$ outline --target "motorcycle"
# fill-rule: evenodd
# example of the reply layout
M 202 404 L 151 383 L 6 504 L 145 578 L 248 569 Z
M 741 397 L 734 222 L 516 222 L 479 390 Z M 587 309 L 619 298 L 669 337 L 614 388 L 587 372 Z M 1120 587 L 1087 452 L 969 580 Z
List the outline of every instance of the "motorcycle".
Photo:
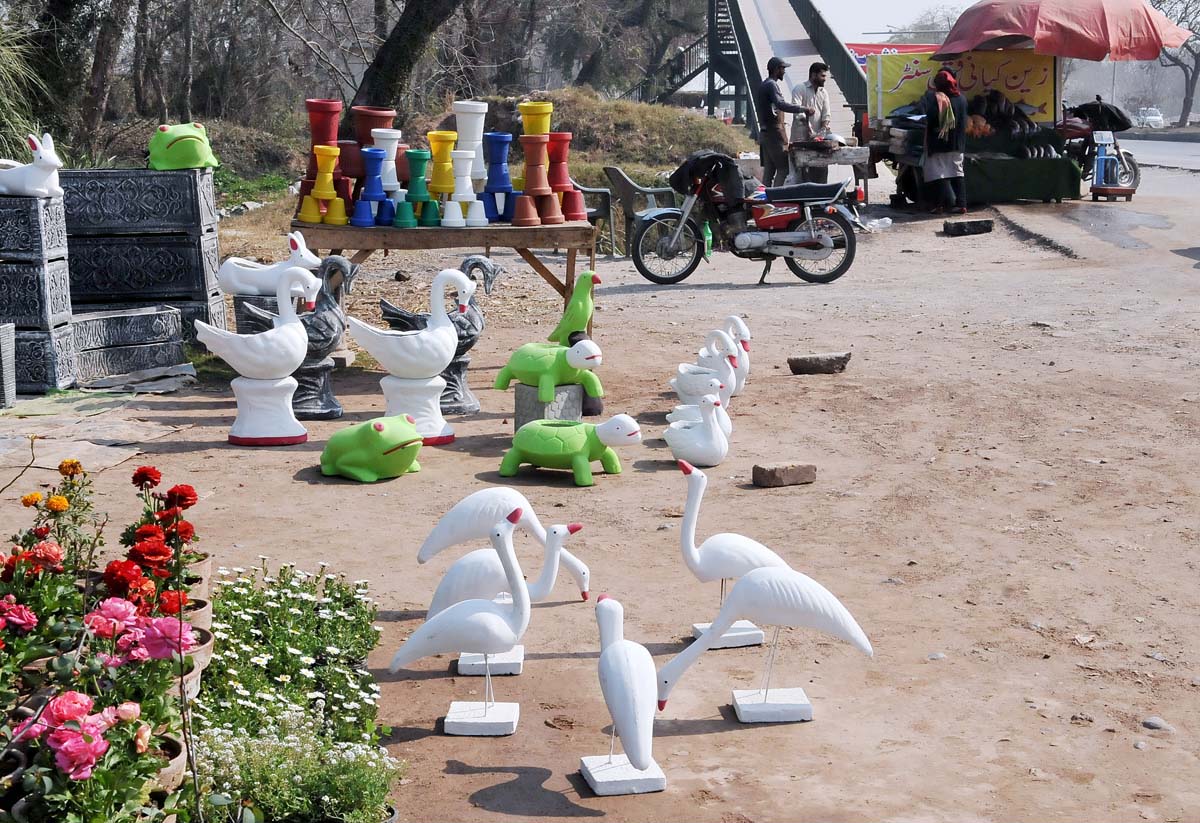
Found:
M 1104 102 L 1098 94 L 1095 101 L 1072 107 L 1063 104 L 1063 120 L 1056 125 L 1056 130 L 1065 142 L 1065 153 L 1079 164 L 1084 180 L 1091 180 L 1094 174 L 1097 147 L 1094 137 L 1094 132 L 1103 131 L 1114 133 L 1113 142 L 1105 151 L 1117 157 L 1117 186 L 1136 189 L 1140 182 L 1140 169 L 1132 152 L 1121 148 L 1115 137 L 1116 132 L 1125 131 L 1132 127 L 1130 119 L 1119 107 Z
M 705 150 L 689 157 L 669 178 L 671 188 L 685 197 L 681 208 L 656 208 L 644 213 L 631 242 L 633 263 L 642 276 L 657 284 L 675 284 L 689 277 L 709 254 L 708 228 L 716 246 L 740 258 L 766 261 L 759 283 L 764 283 L 774 260 L 780 257 L 797 277 L 811 283 L 831 283 L 851 268 L 856 249 L 855 226 L 865 229 L 854 208 L 856 191 L 848 188 L 851 181 L 835 184 L 808 183 L 764 189 L 756 179 L 742 173 L 733 157 Z

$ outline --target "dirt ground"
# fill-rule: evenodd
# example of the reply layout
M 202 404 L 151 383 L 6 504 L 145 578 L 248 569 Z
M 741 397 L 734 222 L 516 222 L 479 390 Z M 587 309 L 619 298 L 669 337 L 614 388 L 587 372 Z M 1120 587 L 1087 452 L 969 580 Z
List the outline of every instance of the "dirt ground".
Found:
M 444 510 L 467 493 L 499 482 L 497 466 L 511 434 L 511 396 L 488 388 L 510 350 L 552 328 L 553 294 L 514 256 L 497 255 L 509 270 L 483 304 L 489 323 L 470 368 L 484 413 L 454 422 L 459 437 L 450 447 L 423 450 L 420 473 L 370 487 L 321 478 L 315 466 L 325 439 L 340 427 L 383 412 L 377 372 L 339 372 L 335 387 L 348 413 L 342 421 L 310 424 L 310 443 L 283 449 L 243 450 L 224 443 L 235 405 L 221 388 L 136 399 L 115 415 L 189 428 L 139 446 L 146 454 L 96 476 L 100 505 L 120 522 L 134 513 L 128 471 L 141 460 L 202 491 L 194 519 L 208 549 L 227 565 L 254 564 L 259 553 L 313 567 L 320 559 L 371 583 L 381 606 L 382 643 L 369 662 L 384 687 L 381 719 L 393 726 L 388 748 L 410 765 L 395 798 L 405 821 L 597 818 L 619 821 L 964 820 L 1188 820 L 1200 810 L 1200 590 L 1197 586 L 1200 405 L 1196 270 L 1171 254 L 1166 235 L 1134 227 L 1146 248 L 1085 248 L 1087 222 L 1125 204 L 1065 204 L 1074 224 L 1041 209 L 1026 210 L 1034 230 L 1081 240 L 1075 260 L 999 228 L 983 238 L 947 239 L 931 221 L 906 222 L 862 240 L 854 269 L 832 286 L 806 286 L 780 266 L 767 286 L 756 286 L 758 267 L 720 255 L 683 285 L 655 288 L 623 261 L 602 263 L 596 320 L 608 412 L 628 411 L 641 421 L 649 442 L 621 453 L 626 472 L 580 490 L 565 475 L 523 474 L 514 481 L 546 523 L 584 522 L 569 545 L 591 568 L 593 596 L 607 591 L 625 604 L 626 636 L 646 645 L 660 665 L 684 647 L 690 624 L 716 614 L 717 586 L 698 584 L 682 563 L 678 541 L 686 484 L 658 436 L 672 403 L 665 383 L 679 361 L 691 360 L 705 332 L 731 311 L 746 315 L 754 337 L 748 390 L 730 405 L 735 428 L 729 459 L 710 474 L 697 535 L 729 530 L 755 537 L 838 595 L 872 639 L 875 659 L 811 630 L 785 630 L 774 683 L 804 686 L 816 707 L 814 723 L 744 727 L 733 718 L 729 690 L 757 684 L 766 649 L 710 651 L 683 678 L 656 723 L 655 756 L 669 779 L 666 793 L 626 798 L 593 797 L 578 774 L 579 757 L 607 751 L 609 719 L 597 683 L 598 637 L 591 603 L 581 603 L 566 574 L 529 624 L 525 674 L 496 680 L 497 697 L 521 702 L 520 729 L 508 739 L 468 739 L 443 736 L 439 720 L 453 699 L 480 699 L 482 680 L 454 676 L 450 657 L 426 659 L 394 676 L 385 670 L 392 652 L 417 625 L 452 551 L 418 567 L 416 547 Z M 462 256 L 377 260 L 354 305 L 358 316 L 379 320 L 369 299 L 382 291 L 417 309 L 432 272 Z M 814 462 L 820 469 L 814 485 L 766 490 L 748 485 L 753 464 L 778 460 Z M 789 354 L 836 350 L 855 353 L 844 375 L 795 378 L 785 367 Z M 38 470 L 3 495 L 0 532 L 25 522 L 15 498 L 52 474 Z M 541 554 L 526 537 L 518 550 L 532 577 Z M 1140 721 L 1156 714 L 1175 731 L 1150 731 Z M 407 285 L 390 280 L 397 268 L 416 274 Z M 235 253 L 239 238 L 230 233 L 222 252 Z

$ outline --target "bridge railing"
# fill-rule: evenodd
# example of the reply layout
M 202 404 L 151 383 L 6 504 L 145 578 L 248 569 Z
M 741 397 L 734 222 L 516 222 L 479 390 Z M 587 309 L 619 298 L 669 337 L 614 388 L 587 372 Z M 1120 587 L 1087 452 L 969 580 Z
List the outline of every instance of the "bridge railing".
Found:
M 738 58 L 743 70 L 747 86 L 746 102 L 747 106 L 746 118 L 751 137 L 758 138 L 758 116 L 756 95 L 763 78 L 755 61 L 755 55 L 740 8 L 739 0 L 725 0 L 734 30 L 738 53 Z M 865 82 L 864 84 L 864 101 L 865 99 Z
M 857 62 L 811 0 L 790 0 L 790 4 L 824 62 L 830 66 L 830 71 L 847 102 L 856 113 L 866 110 L 868 98 L 866 79 Z

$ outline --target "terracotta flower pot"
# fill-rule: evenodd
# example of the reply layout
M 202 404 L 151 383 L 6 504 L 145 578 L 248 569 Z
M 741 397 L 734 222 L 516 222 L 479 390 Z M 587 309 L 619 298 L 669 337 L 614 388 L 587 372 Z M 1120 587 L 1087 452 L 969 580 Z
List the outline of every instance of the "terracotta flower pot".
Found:
M 193 664 L 189 670 L 181 678 L 177 676 L 172 679 L 169 694 L 178 697 L 180 682 L 182 680 L 185 692 L 189 700 L 194 700 L 198 695 L 200 691 L 201 678 L 202 672 L 201 668 Z
M 305 104 L 310 124 L 311 145 L 336 145 L 338 121 L 343 105 L 341 100 L 331 99 L 306 99 Z M 306 176 L 310 180 L 315 177 L 316 170 L 315 159 L 310 151 L 308 170 Z
M 564 223 L 564 218 L 557 194 L 544 195 L 537 197 L 538 212 L 542 225 L 554 225 Z
M 371 133 L 371 129 L 380 128 L 391 129 L 398 113 L 390 108 L 371 106 L 352 106 L 352 111 L 356 140 L 361 146 L 374 146 L 374 141 Z
M 585 202 L 582 191 L 573 189 L 563 193 L 561 205 L 564 218 L 568 221 L 587 221 L 587 211 Z
M 357 179 L 363 175 L 363 169 L 360 151 L 360 144 L 354 140 L 338 140 L 337 145 L 341 150 L 339 159 L 341 166 L 342 174 L 346 177 Z
M 212 603 L 206 599 L 194 598 L 184 608 L 184 620 L 195 629 L 210 630 L 212 621 Z
M 541 220 L 538 214 L 533 196 L 521 195 L 516 200 L 514 216 L 512 222 L 513 226 L 525 227 L 541 225 Z
M 199 559 L 193 561 L 186 564 L 186 568 L 189 575 L 204 578 L 211 578 L 213 573 L 213 558 L 207 553 L 200 553 Z
M 574 188 L 571 182 L 567 162 L 568 153 L 572 134 L 567 132 L 553 132 L 549 135 L 548 150 L 548 178 L 552 189 L 557 192 L 567 192 Z
M 187 654 L 193 659 L 194 669 L 202 672 L 211 661 L 214 648 L 215 637 L 209 630 L 196 627 L 193 627 L 193 633 L 198 645 Z
M 157 738 L 154 742 L 161 755 L 166 758 L 167 762 L 154 776 L 151 781 L 151 791 L 157 788 L 167 792 L 173 791 L 181 785 L 185 775 L 187 764 L 186 752 L 183 742 L 171 735 L 164 735 Z
M 406 186 L 409 180 L 411 179 L 407 151 L 411 147 L 406 143 L 401 142 L 397 146 L 397 150 L 395 164 L 397 178 L 402 186 Z
M 204 578 L 193 575 L 185 571 L 182 582 L 190 598 L 199 599 L 210 599 L 211 595 L 212 583 L 211 578 Z

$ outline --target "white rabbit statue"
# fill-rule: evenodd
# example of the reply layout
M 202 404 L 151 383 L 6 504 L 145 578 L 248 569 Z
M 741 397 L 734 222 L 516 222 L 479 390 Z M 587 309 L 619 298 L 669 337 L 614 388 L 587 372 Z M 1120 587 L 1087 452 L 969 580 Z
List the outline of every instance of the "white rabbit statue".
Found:
M 40 143 L 34 135 L 27 135 L 27 142 L 34 156 L 34 163 L 22 165 L 10 160 L 0 159 L 0 195 L 36 197 L 62 197 L 64 192 L 59 183 L 58 170 L 64 165 L 55 151 L 54 143 L 50 133 L 45 133 Z

